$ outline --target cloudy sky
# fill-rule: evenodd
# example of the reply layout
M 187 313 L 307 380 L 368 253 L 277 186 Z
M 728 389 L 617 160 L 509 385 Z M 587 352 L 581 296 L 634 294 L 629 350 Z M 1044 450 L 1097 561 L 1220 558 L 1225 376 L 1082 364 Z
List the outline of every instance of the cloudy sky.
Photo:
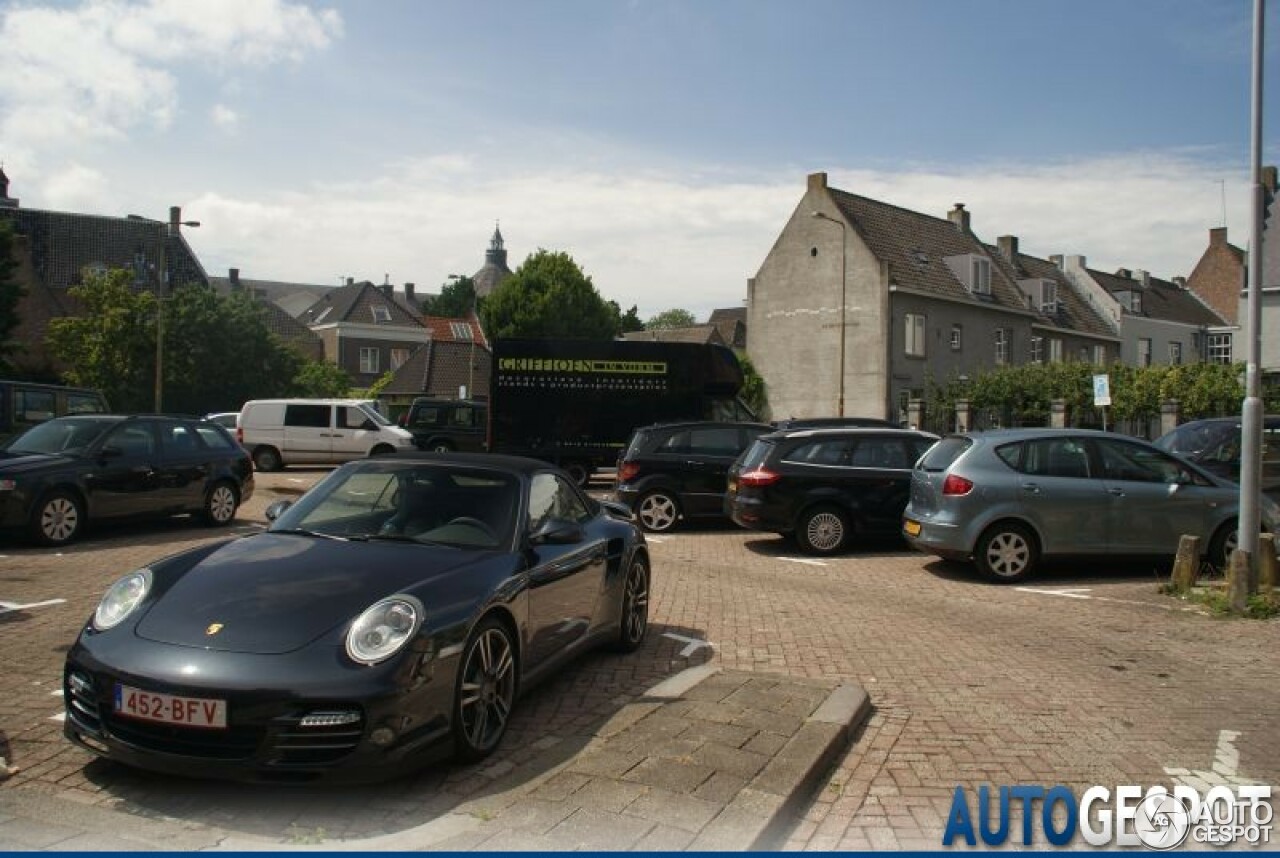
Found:
M 570 252 L 604 295 L 647 316 L 678 306 L 703 317 L 714 307 L 735 307 L 804 189 L 806 173 L 825 170 L 836 187 L 939 216 L 964 201 L 981 239 L 1016 233 L 1028 254 L 1083 253 L 1097 269 L 1144 268 L 1161 277 L 1188 274 L 1205 248 L 1209 229 L 1226 224 L 1233 244 L 1248 245 L 1252 0 L 509 0 L 68 0 L 5 0 L 0 9 L 0 158 L 23 207 L 164 218 L 172 204 L 203 224 L 187 236 L 211 275 L 237 266 L 244 277 L 336 285 L 347 276 L 437 290 L 450 274 L 478 270 L 495 222 L 500 222 L 513 268 L 539 247 Z M 1279 51 L 1268 48 L 1268 127 L 1280 121 Z M 1275 133 L 1263 145 L 1268 164 L 1280 158 Z

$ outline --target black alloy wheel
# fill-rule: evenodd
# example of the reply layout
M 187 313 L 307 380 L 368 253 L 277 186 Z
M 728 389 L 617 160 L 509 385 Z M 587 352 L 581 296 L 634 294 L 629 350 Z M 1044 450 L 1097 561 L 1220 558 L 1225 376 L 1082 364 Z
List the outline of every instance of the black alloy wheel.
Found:
M 643 644 L 648 627 L 649 589 L 650 576 L 647 564 L 643 557 L 638 555 L 633 558 L 623 583 L 620 614 L 619 633 L 616 649 L 621 652 L 634 652 Z
M 455 694 L 453 729 L 456 755 L 463 761 L 476 761 L 489 755 L 499 744 L 506 730 L 516 694 L 517 684 L 517 663 L 515 650 L 508 628 L 495 618 L 489 617 L 480 623 L 470 637 L 461 660 Z

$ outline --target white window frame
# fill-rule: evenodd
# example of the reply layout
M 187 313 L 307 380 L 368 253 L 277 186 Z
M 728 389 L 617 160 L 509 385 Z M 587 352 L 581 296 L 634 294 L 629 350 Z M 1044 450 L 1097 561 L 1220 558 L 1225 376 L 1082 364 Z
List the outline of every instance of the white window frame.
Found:
M 926 356 L 927 324 L 926 315 L 913 313 L 905 313 L 904 318 L 904 354 L 913 357 L 922 357 Z
M 990 260 L 984 257 L 973 255 L 971 259 L 970 272 L 971 292 L 987 295 L 991 294 L 991 265 Z
M 450 329 L 452 334 L 455 339 L 470 341 L 474 338 L 474 334 L 471 324 L 466 322 L 456 322 L 450 322 Z
M 1106 347 L 1103 345 L 1094 345 L 1092 351 L 1092 363 L 1098 366 L 1104 366 L 1106 363 Z
M 953 324 L 951 329 L 950 340 L 950 347 L 952 351 L 962 351 L 962 334 L 963 330 L 961 324 Z
M 1007 365 L 1009 362 L 1009 355 L 1011 338 L 1009 329 L 1005 328 L 997 328 L 995 331 L 994 343 L 995 351 L 995 364 L 999 366 Z
M 1152 366 L 1153 354 L 1153 344 L 1151 338 L 1138 338 L 1137 343 L 1136 365 L 1140 367 Z
M 375 374 L 380 372 L 380 349 L 376 347 L 361 347 L 359 351 L 360 371 L 363 374 Z
M 392 317 L 389 309 L 386 305 L 378 304 L 369 306 L 374 323 L 389 323 Z
M 1175 366 L 1183 364 L 1183 354 L 1182 343 L 1179 341 L 1172 341 L 1168 343 L 1169 359 L 1169 365 Z
M 1063 363 L 1063 340 L 1057 337 L 1048 339 L 1049 349 L 1049 363 Z
M 1056 314 L 1058 308 L 1057 291 L 1057 283 L 1051 280 L 1041 280 L 1041 291 L 1040 308 L 1041 312 L 1047 315 L 1051 315 Z
M 1038 364 L 1043 363 L 1044 357 L 1044 337 L 1038 335 L 1034 335 L 1030 338 L 1029 347 L 1029 358 L 1031 363 Z
M 1209 333 L 1206 338 L 1206 361 L 1210 363 L 1230 365 L 1232 361 L 1232 338 L 1230 333 Z

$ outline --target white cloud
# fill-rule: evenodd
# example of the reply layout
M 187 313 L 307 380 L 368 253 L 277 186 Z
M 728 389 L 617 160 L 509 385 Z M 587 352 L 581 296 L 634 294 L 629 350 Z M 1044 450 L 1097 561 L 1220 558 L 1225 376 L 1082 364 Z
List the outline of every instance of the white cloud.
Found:
M 228 133 L 232 133 L 237 130 L 239 122 L 239 116 L 237 112 L 228 106 L 221 104 L 215 104 L 210 111 L 210 118 L 214 125 L 221 130 Z
M 139 126 L 166 127 L 178 106 L 178 83 L 173 68 L 187 62 L 216 70 L 236 64 L 258 65 L 300 59 L 327 46 L 344 31 L 341 18 L 333 10 L 318 11 L 284 0 L 85 0 L 77 6 L 11 6 L 0 15 L 0 108 L 4 114 L 0 134 L 10 153 L 21 153 L 34 162 L 36 153 L 56 149 L 62 140 L 76 146 L 93 139 L 120 139 Z
M 538 248 L 568 251 L 603 293 L 626 309 L 635 303 L 643 318 L 676 306 L 702 317 L 716 307 L 741 306 L 747 286 L 805 190 L 804 170 L 727 180 L 694 172 L 614 175 L 603 171 L 501 169 L 466 156 L 441 155 L 397 164 L 380 177 L 242 200 L 211 193 L 189 203 L 189 213 L 206 224 L 192 241 L 212 274 L 237 266 L 245 277 L 336 284 L 341 276 L 416 283 L 419 292 L 436 290 L 449 274 L 478 270 L 495 221 L 500 221 L 513 269 Z M 893 172 L 829 167 L 832 186 L 942 218 L 956 201 L 967 203 L 978 236 L 991 244 L 1002 234 L 1018 234 L 1024 252 L 1043 257 L 1053 253 L 1083 253 L 1095 269 L 1144 268 L 1161 277 L 1188 274 L 1207 245 L 1208 229 L 1221 224 L 1224 179 L 1234 244 L 1246 244 L 1247 177 L 1242 171 L 1180 155 L 1140 154 L 1064 164 L 919 168 Z
M 97 209 L 97 204 L 108 191 L 108 183 L 106 177 L 98 170 L 79 164 L 73 164 L 46 178 L 41 189 L 41 207 L 62 211 L 91 211 Z

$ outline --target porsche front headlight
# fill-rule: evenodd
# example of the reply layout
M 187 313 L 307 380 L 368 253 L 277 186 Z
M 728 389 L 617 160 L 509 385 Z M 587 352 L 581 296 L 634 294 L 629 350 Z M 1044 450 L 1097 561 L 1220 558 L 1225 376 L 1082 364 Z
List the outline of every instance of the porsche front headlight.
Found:
M 351 659 L 359 664 L 372 665 L 381 662 L 394 655 L 412 639 L 420 627 L 424 616 L 424 609 L 420 601 L 408 595 L 396 595 L 379 601 L 362 613 L 353 624 L 346 638 L 346 652 Z
M 152 584 L 152 571 L 144 567 L 133 572 L 116 581 L 108 590 L 101 600 L 93 615 L 92 626 L 99 631 L 104 631 L 117 625 L 127 617 L 141 603 L 148 593 Z

